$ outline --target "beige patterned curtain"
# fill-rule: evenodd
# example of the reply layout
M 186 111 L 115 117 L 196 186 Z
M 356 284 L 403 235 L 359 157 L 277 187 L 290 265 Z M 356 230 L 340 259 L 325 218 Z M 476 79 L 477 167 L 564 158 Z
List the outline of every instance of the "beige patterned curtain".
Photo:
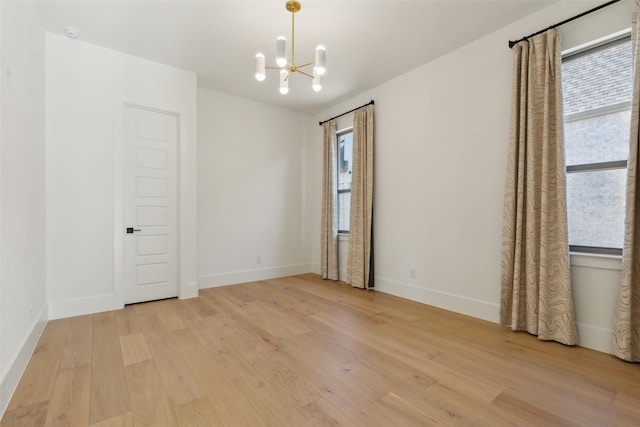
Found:
M 614 335 L 612 349 L 614 355 L 624 360 L 636 362 L 640 362 L 640 177 L 638 173 L 639 167 L 640 123 L 640 52 L 638 40 L 639 31 L 639 2 L 635 0 L 632 21 L 632 40 L 634 56 L 634 80 L 632 106 L 630 146 L 627 172 L 625 237 L 624 241 L 621 280 L 615 317 Z
M 561 57 L 558 30 L 550 30 L 513 47 L 513 74 L 512 121 L 504 209 L 500 322 L 514 330 L 524 330 L 544 340 L 553 340 L 570 345 L 576 344 L 578 339 L 571 287 L 567 227 L 561 84 Z
M 349 247 L 347 271 L 347 282 L 356 288 L 368 288 L 373 287 L 373 182 L 373 146 L 374 132 L 373 105 L 368 105 L 357 110 L 354 115 L 353 148 L 352 181 L 350 213 Z
M 324 135 L 323 158 L 323 179 L 322 202 L 321 229 L 321 274 L 324 279 L 338 281 L 338 261 L 337 238 L 338 233 L 337 202 L 337 168 L 336 147 L 337 143 L 336 134 L 336 122 L 332 120 L 323 124 Z

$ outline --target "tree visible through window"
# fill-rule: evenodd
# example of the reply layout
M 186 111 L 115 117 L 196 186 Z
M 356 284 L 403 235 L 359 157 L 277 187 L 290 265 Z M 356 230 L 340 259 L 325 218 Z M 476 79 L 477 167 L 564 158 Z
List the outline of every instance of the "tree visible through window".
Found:
M 630 110 L 632 90 L 632 59 L 630 38 L 626 37 L 564 57 L 562 67 L 562 83 L 564 110 L 565 142 L 567 173 L 567 205 L 569 242 L 571 250 L 575 251 L 620 254 L 622 249 L 624 230 L 625 191 L 630 123 Z
M 353 137 L 353 131 L 350 130 L 338 133 L 337 138 L 338 149 L 337 152 L 338 198 L 338 229 L 339 233 L 345 234 L 349 232 L 349 223 L 351 195 L 352 173 Z

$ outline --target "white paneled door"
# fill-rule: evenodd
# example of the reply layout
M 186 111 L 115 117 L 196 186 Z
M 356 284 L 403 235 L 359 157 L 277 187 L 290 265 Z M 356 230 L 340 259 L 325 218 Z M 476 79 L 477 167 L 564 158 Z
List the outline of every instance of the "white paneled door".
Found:
M 178 118 L 174 115 L 129 106 L 125 108 L 124 131 L 124 231 L 124 304 L 174 297 L 178 295 L 177 278 L 177 154 Z

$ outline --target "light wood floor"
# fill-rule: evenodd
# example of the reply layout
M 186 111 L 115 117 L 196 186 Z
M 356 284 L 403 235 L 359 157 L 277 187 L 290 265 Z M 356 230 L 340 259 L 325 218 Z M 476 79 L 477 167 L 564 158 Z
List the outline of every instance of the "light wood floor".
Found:
M 0 426 L 141 426 L 154 425 L 269 426 L 344 425 L 348 426 L 505 425 L 640 425 L 640 365 L 628 364 L 603 353 L 546 342 L 485 322 L 384 294 L 353 289 L 344 284 L 323 281 L 312 274 L 200 291 L 200 298 L 182 301 L 174 299 L 130 306 L 122 310 L 53 321 L 48 324 Z

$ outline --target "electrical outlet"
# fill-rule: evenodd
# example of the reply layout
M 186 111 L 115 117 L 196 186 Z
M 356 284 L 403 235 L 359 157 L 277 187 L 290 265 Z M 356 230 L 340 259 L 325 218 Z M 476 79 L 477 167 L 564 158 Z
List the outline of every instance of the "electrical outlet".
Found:
M 416 278 L 416 272 L 415 268 L 411 268 L 409 272 L 410 279 L 411 278 Z
M 262 263 L 262 258 L 259 254 L 257 257 L 256 255 L 256 263 L 258 264 Z

